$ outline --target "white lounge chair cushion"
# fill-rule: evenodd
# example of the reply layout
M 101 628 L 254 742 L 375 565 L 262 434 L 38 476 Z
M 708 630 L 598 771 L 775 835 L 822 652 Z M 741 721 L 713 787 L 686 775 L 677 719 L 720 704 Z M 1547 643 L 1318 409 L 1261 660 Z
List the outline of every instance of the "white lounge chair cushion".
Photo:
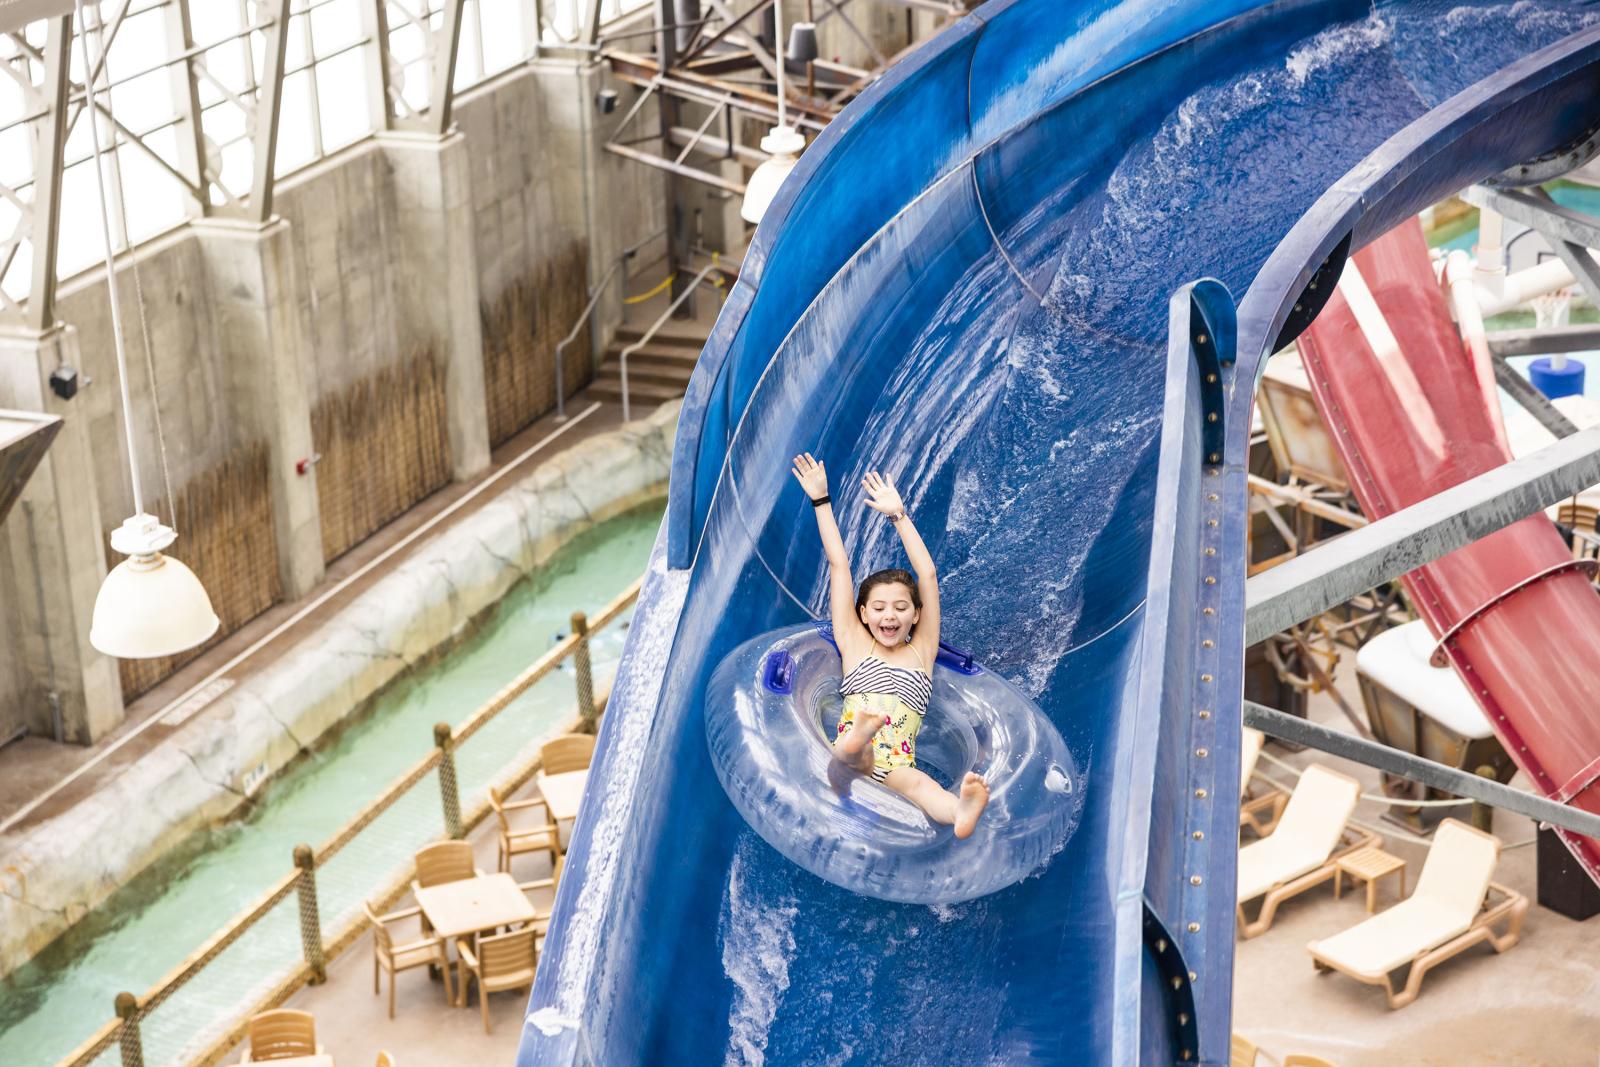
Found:
M 1439 826 L 1412 896 L 1392 908 L 1334 936 L 1307 946 L 1315 953 L 1359 975 L 1376 979 L 1469 929 L 1482 907 L 1498 857 L 1499 840 L 1450 818 Z
M 1237 901 L 1242 904 L 1269 891 L 1273 887 L 1324 865 L 1338 842 L 1358 799 L 1360 785 L 1355 779 L 1317 764 L 1306 767 L 1290 798 L 1275 831 L 1270 836 L 1240 848 L 1238 855 Z
M 1314 953 L 1355 974 L 1376 980 L 1468 929 L 1472 920 L 1437 908 L 1431 902 L 1413 897 L 1338 934 L 1308 946 Z
M 1264 732 L 1245 726 L 1243 733 L 1241 760 L 1241 778 L 1240 791 L 1241 795 L 1247 792 L 1257 762 L 1264 743 Z

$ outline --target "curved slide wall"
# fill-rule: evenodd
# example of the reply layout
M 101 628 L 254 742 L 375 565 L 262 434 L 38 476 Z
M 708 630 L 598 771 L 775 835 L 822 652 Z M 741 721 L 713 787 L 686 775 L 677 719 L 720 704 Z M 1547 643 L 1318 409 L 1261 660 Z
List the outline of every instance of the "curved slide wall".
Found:
M 817 139 L 769 212 L 699 365 L 680 424 L 670 504 L 602 736 L 525 1028 L 519 1063 L 1055 1063 L 1226 1062 L 1230 1008 L 1246 456 L 1251 390 L 1262 357 L 1308 318 L 1314 272 L 1443 194 L 1569 140 L 1593 121 L 1600 88 L 1600 10 L 1590 4 L 1092 3 L 993 0 L 895 68 Z M 848 546 L 860 573 L 898 560 L 892 532 L 862 509 L 858 477 L 873 466 L 894 472 L 940 567 L 947 637 L 1023 688 L 1051 718 L 1085 773 L 1086 807 L 1075 835 L 1038 875 L 984 898 L 952 906 L 901 905 L 852 895 L 799 870 L 747 829 L 722 792 L 707 756 L 701 699 L 712 670 L 741 641 L 824 610 L 823 566 L 811 515 L 787 468 L 801 448 L 827 459 Z

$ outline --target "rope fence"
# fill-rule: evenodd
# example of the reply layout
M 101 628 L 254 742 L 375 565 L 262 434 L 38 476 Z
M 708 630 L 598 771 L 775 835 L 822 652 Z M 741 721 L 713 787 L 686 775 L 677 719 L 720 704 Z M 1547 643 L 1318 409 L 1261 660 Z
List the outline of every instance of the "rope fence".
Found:
M 317 873 L 376 821 L 403 800 L 435 769 L 440 770 L 440 813 L 446 837 L 463 838 L 492 814 L 487 799 L 478 799 L 463 813 L 453 753 L 571 656 L 588 665 L 590 641 L 637 602 L 642 576 L 591 619 L 574 612 L 573 630 L 454 729 L 442 723 L 435 726 L 430 750 L 317 848 L 302 844 L 294 849 L 293 866 L 254 902 L 141 995 L 119 992 L 114 1000 L 114 1015 L 57 1065 L 61 1067 L 89 1067 L 115 1046 L 121 1067 L 144 1067 L 145 1020 L 266 919 L 293 894 L 297 898 L 292 923 L 295 959 L 300 962 L 265 994 L 240 1008 L 188 1062 L 203 1067 L 218 1063 L 245 1034 L 250 1016 L 284 1003 L 299 987 L 324 981 L 327 963 L 360 937 L 366 925 L 359 906 L 329 924 L 319 903 Z M 607 693 L 595 694 L 590 672 L 579 671 L 577 714 L 560 724 L 558 733 L 590 728 L 604 707 Z M 408 890 L 411 876 L 409 860 L 366 891 L 385 910 Z M 496 784 L 507 789 L 522 788 L 539 769 L 538 755 L 508 768 Z

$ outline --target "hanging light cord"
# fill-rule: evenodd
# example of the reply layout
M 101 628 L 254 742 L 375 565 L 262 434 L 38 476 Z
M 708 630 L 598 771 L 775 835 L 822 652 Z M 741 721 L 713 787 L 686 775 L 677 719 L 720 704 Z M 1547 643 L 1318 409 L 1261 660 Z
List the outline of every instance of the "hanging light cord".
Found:
M 89 122 L 96 175 L 114 347 L 116 359 L 135 515 L 144 512 L 133 423 L 133 416 L 123 328 L 116 276 L 103 158 L 99 135 L 99 118 L 96 112 L 96 81 L 88 47 L 89 26 L 83 0 L 74 0 L 79 29 L 80 52 L 85 71 L 92 76 L 85 88 L 88 99 L 87 115 Z M 155 385 L 149 335 L 136 258 L 134 272 L 147 364 L 150 371 L 153 402 Z M 158 442 L 170 513 L 172 500 L 159 414 L 159 405 L 155 404 Z M 97 47 L 103 57 L 106 51 L 101 31 L 100 5 L 95 0 Z M 125 242 L 127 238 L 126 214 L 118 181 L 119 208 L 123 209 L 122 225 Z M 112 103 L 108 86 L 106 107 L 110 110 Z
M 785 83 L 786 47 L 782 33 L 782 0 L 772 0 L 775 20 L 775 44 L 777 79 L 778 113 L 778 125 L 782 126 L 786 125 L 785 102 L 786 98 Z

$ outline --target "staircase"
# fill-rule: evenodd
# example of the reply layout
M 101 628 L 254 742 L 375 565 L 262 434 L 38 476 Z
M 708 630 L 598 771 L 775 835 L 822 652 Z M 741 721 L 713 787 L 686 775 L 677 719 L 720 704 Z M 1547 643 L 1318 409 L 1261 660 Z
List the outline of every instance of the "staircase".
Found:
M 631 353 L 628 359 L 629 404 L 648 408 L 683 396 L 695 365 L 709 333 L 710 322 L 668 320 L 645 345 Z M 588 393 L 593 399 L 621 404 L 622 394 L 620 355 L 623 349 L 638 342 L 649 324 L 621 325 L 607 350 Z

